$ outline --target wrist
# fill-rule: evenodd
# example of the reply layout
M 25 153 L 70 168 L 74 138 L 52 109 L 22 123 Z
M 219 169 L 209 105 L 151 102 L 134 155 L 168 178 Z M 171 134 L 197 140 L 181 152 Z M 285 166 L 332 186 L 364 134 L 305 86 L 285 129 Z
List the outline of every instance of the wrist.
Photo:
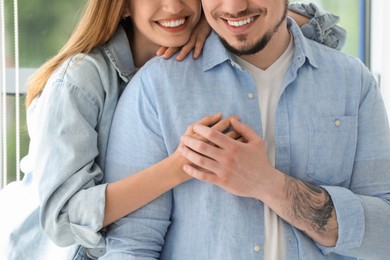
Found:
M 184 165 L 189 163 L 189 161 L 182 156 L 176 151 L 174 153 L 164 160 L 167 165 L 168 170 L 167 173 L 169 178 L 170 178 L 178 185 L 192 178 L 186 173 L 185 173 L 183 169 Z
M 276 201 L 285 200 L 285 194 L 284 190 L 285 188 L 285 184 L 284 177 L 285 179 L 285 174 L 281 172 L 276 169 L 272 168 L 272 170 L 270 170 L 266 176 L 265 181 L 263 178 L 262 183 L 262 184 L 257 195 L 257 199 L 261 200 L 264 203 L 271 207 L 275 202 Z

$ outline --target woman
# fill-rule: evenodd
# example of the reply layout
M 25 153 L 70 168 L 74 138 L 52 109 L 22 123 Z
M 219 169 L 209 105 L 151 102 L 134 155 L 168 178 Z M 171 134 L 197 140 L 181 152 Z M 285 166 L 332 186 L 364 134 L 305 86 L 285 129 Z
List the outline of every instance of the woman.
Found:
M 32 202 L 24 208 L 26 218 L 13 233 L 12 240 L 13 248 L 9 258 L 22 258 L 27 256 L 32 259 L 43 259 L 54 254 L 56 259 L 73 257 L 77 246 L 65 248 L 62 251 L 46 238 L 37 226 L 41 225 L 48 237 L 57 245 L 64 247 L 78 244 L 93 250 L 79 250 L 75 258 L 96 257 L 102 254 L 99 248 L 105 249 L 103 235 L 105 226 L 137 209 L 177 185 L 190 178 L 182 172 L 183 158 L 176 153 L 161 162 L 130 177 L 114 183 L 102 184 L 107 138 L 113 113 L 120 93 L 139 68 L 157 53 L 165 53 L 167 58 L 179 47 L 184 45 L 181 52 L 176 58 L 180 61 L 193 47 L 195 59 L 199 54 L 202 45 L 210 30 L 203 18 L 198 25 L 201 13 L 199 0 L 166 1 L 124 0 L 89 0 L 84 14 L 74 33 L 60 52 L 40 68 L 30 81 L 27 97 L 29 134 L 31 139 L 28 156 L 22 160 L 22 169 L 26 174 L 22 182 Z M 200 123 L 207 125 L 212 125 L 221 119 L 221 115 L 203 118 Z M 25 241 L 32 236 L 39 240 L 29 244 Z M 175 49 L 159 49 L 159 46 L 169 46 Z M 33 197 L 39 189 L 39 199 Z M 217 129 L 224 130 L 223 122 Z

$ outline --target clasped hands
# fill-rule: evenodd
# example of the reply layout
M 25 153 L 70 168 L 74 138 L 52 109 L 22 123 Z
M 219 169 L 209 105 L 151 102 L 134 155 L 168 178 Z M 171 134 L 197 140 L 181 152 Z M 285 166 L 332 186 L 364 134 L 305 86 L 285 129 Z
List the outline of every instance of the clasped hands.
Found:
M 268 157 L 266 153 L 264 140 L 249 126 L 241 122 L 237 116 L 231 116 L 220 121 L 212 127 L 198 122 L 188 128 L 186 132 L 181 138 L 178 150 L 190 163 L 185 164 L 183 168 L 185 172 L 194 178 L 216 185 L 233 194 L 239 196 L 261 199 L 264 194 L 272 185 L 272 174 L 275 170 L 273 166 L 269 163 Z M 232 130 L 225 133 L 223 133 L 228 128 Z

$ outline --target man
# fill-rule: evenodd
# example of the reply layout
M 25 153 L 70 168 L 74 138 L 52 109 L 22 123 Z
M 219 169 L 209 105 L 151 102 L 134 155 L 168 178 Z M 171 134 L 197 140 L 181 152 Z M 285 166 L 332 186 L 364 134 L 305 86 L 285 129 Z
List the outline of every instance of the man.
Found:
M 153 164 L 175 151 L 179 138 L 189 123 L 205 115 L 221 112 L 225 115 L 240 115 L 240 121 L 232 120 L 232 128 L 246 139 L 244 143 L 230 139 L 206 127 L 194 126 L 193 131 L 208 141 L 183 136 L 179 151 L 194 164 L 184 167 L 185 171 L 196 178 L 175 188 L 136 212 L 120 220 L 110 227 L 107 238 L 108 252 L 105 258 L 118 259 L 350 259 L 356 258 L 385 259 L 390 253 L 388 246 L 390 239 L 390 132 L 384 105 L 374 79 L 362 63 L 355 59 L 305 39 L 294 22 L 286 18 L 287 0 L 242 0 L 202 0 L 205 17 L 216 32 L 209 37 L 201 57 L 196 61 L 189 59 L 180 64 L 172 60 L 155 59 L 139 71 L 119 103 L 112 127 L 107 162 L 107 181 L 113 181 Z

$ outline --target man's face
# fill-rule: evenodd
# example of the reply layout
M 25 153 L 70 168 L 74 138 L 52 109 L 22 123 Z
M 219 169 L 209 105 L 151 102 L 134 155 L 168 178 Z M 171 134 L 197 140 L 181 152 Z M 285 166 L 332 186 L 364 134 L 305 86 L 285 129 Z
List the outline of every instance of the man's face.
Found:
M 288 0 L 202 0 L 203 9 L 208 22 L 221 39 L 226 48 L 237 55 L 250 55 L 262 50 L 268 43 L 274 34 L 285 20 L 287 11 Z

